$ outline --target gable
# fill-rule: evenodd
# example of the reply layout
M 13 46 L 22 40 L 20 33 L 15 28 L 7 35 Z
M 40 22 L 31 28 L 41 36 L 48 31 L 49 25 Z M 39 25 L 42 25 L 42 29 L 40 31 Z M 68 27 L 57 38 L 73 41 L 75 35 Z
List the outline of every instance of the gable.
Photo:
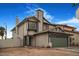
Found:
M 33 19 L 29 19 L 29 21 L 32 21 L 37 22 L 37 20 Z
M 33 21 L 38 22 L 39 21 L 36 17 L 32 16 L 34 17 L 30 17 L 29 16 L 28 21 Z
M 45 20 L 44 21 L 45 23 L 49 23 Z
M 56 27 L 52 29 L 54 33 L 55 32 L 64 32 L 60 27 Z
M 51 24 L 48 20 L 43 17 L 43 22 L 46 23 Z

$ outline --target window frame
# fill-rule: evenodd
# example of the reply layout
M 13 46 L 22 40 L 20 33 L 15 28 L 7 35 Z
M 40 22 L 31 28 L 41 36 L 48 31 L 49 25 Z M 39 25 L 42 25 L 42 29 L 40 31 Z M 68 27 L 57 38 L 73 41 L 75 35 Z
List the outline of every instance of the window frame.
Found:
M 28 31 L 37 31 L 38 27 L 38 26 L 37 22 L 33 21 L 28 21 Z M 30 26 L 30 24 L 31 22 L 36 24 L 35 27 L 37 28 L 33 29 L 35 28 L 32 29 Z

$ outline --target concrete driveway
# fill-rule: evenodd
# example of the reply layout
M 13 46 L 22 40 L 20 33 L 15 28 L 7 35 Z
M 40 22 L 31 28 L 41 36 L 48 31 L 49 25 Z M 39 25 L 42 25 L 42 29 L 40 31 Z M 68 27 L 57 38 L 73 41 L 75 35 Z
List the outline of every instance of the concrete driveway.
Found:
M 79 56 L 79 52 L 76 52 L 66 48 L 26 48 L 22 47 L 20 48 L 8 48 L 0 49 L 0 56 Z
M 66 49 L 71 50 L 76 52 L 79 52 L 79 47 L 70 47 Z

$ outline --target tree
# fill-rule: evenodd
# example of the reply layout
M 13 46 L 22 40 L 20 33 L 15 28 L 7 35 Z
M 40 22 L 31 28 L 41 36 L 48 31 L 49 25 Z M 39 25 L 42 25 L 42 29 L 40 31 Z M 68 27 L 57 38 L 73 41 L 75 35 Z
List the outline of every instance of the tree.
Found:
M 0 27 L 0 36 L 2 36 L 2 40 L 5 32 L 5 28 L 4 27 Z
M 72 7 L 78 6 L 79 4 L 79 3 L 72 3 Z
M 79 4 L 79 3 L 72 3 L 72 7 L 77 7 L 76 14 L 77 15 L 75 15 L 78 20 L 79 20 L 79 6 L 78 8 Z

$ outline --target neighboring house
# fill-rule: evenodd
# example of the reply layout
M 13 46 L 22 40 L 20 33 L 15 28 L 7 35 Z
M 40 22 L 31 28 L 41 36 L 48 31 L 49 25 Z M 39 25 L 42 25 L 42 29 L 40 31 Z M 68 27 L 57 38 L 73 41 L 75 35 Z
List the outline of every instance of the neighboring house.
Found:
M 21 45 L 23 46 L 27 46 L 42 47 L 50 47 L 48 46 L 53 47 L 67 47 L 71 45 L 73 39 L 74 40 L 77 36 L 78 38 L 79 33 L 74 30 L 77 29 L 71 26 L 60 24 L 51 24 L 50 22 L 45 19 L 44 14 L 42 10 L 36 10 L 36 16 L 33 16 L 25 18 L 22 22 L 19 22 L 18 18 L 16 18 L 16 27 L 15 27 L 12 29 L 13 39 L 20 39 L 21 41 Z

